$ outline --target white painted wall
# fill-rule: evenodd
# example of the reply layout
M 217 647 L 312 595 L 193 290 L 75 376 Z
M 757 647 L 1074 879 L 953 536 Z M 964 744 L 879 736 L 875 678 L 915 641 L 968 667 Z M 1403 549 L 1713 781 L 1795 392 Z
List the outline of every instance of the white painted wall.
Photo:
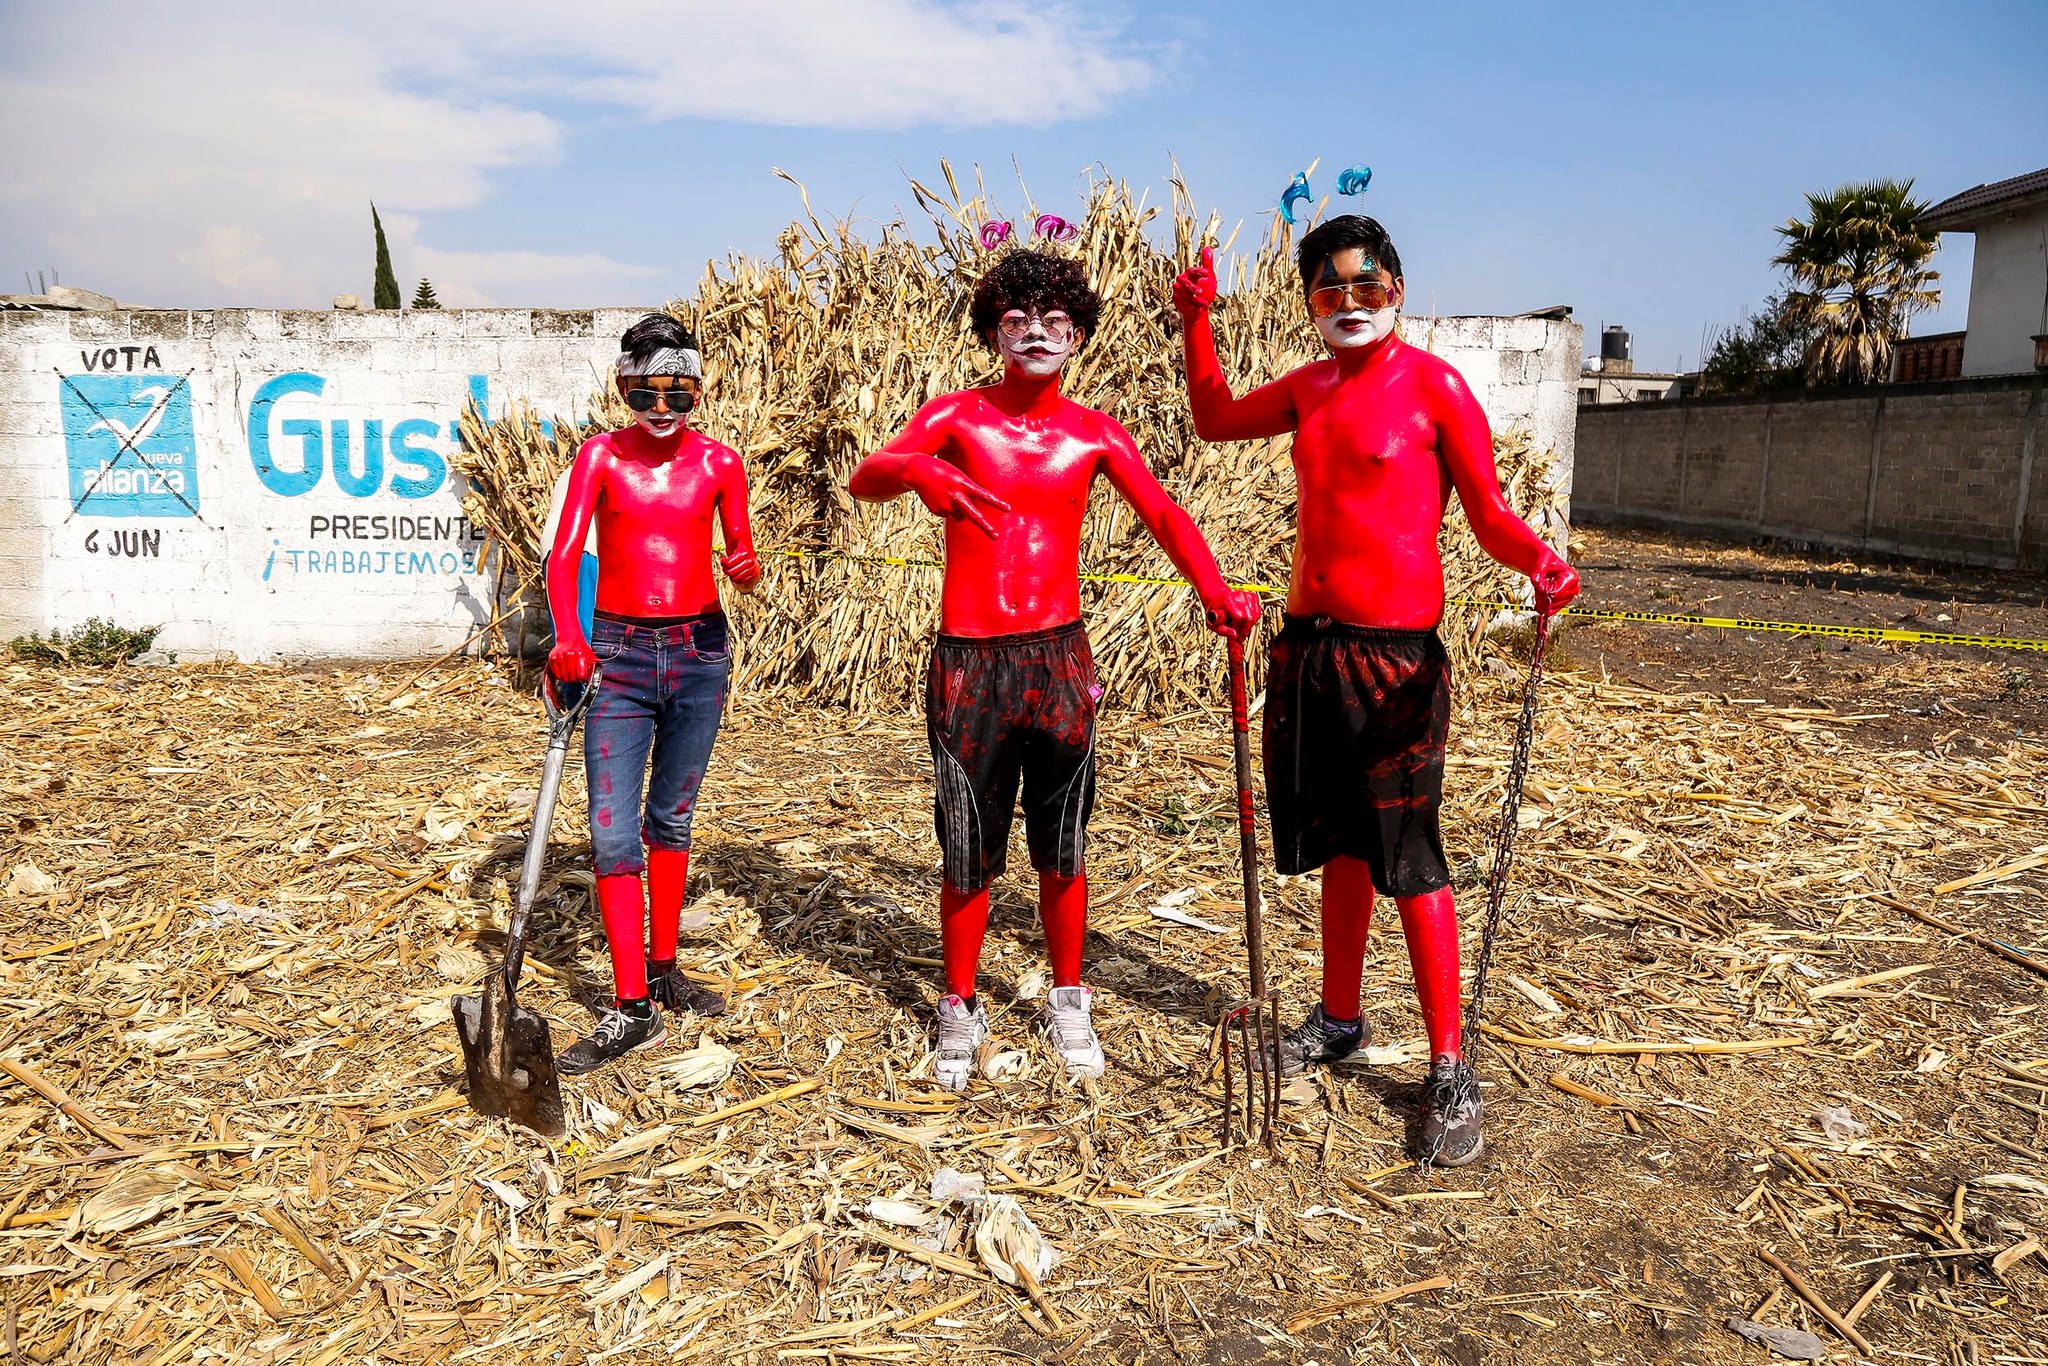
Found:
M 96 615 L 129 627 L 164 625 L 158 646 L 187 658 L 369 658 L 431 655 L 452 648 L 493 615 L 494 584 L 475 564 L 483 536 L 461 520 L 461 481 L 447 468 L 462 404 L 482 391 L 492 417 L 518 396 L 544 414 L 579 415 L 638 310 L 566 311 L 501 309 L 434 312 L 211 311 L 0 312 L 0 642 L 31 630 L 69 629 Z M 1458 367 L 1497 428 L 1521 426 L 1557 455 L 1552 478 L 1562 498 L 1570 488 L 1582 330 L 1576 324 L 1528 318 L 1404 318 L 1402 336 Z M 1538 528 L 1561 545 L 1565 526 Z
M 2034 368 L 2034 334 L 2048 334 L 2048 205 L 2040 205 L 1997 221 L 1974 227 L 1975 245 L 1962 373 L 1966 377 L 2031 372 Z
M 1555 453 L 1551 479 L 1558 506 L 1568 509 L 1574 459 L 1583 329 L 1579 323 L 1551 319 L 1469 316 L 1440 318 L 1402 317 L 1401 338 L 1441 356 L 1459 371 L 1473 391 L 1496 432 L 1517 426 L 1530 432 L 1535 447 Z M 1536 528 L 1562 552 L 1569 527 L 1562 523 Z
M 444 651 L 493 616 L 494 585 L 476 564 L 484 537 L 461 518 L 462 481 L 448 468 L 464 401 L 478 393 L 493 417 L 516 395 L 546 413 L 580 414 L 638 310 L 564 312 L 506 309 L 368 313 L 295 311 L 0 313 L 0 640 L 31 629 L 70 628 L 95 615 L 132 627 L 163 624 L 157 647 L 189 657 L 399 657 Z

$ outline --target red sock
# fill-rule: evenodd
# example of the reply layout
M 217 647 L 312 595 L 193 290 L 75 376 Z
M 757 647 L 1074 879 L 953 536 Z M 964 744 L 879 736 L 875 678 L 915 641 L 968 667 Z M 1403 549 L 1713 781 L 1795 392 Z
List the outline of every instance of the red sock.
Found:
M 1423 895 L 1397 899 L 1432 1061 L 1445 1057 L 1455 1059 L 1461 1056 L 1461 1015 L 1458 930 L 1453 892 L 1449 886 Z
M 641 877 L 637 873 L 597 877 L 597 896 L 614 972 L 616 994 L 621 1001 L 644 999 L 649 995 L 643 944 L 645 908 Z
M 966 1001 L 974 998 L 979 959 L 989 916 L 989 893 L 986 888 L 973 892 L 965 892 L 942 883 L 941 905 L 942 956 L 948 991 Z
M 1086 874 L 1067 877 L 1041 871 L 1039 875 L 1039 908 L 1054 987 L 1079 986 L 1088 904 Z
M 1364 955 L 1374 902 L 1374 893 L 1368 866 L 1363 860 L 1339 855 L 1323 868 L 1321 891 L 1321 922 L 1323 950 L 1322 1006 L 1326 1017 L 1336 1020 L 1357 1020 L 1361 1015 L 1361 980 Z
M 677 956 L 680 914 L 684 900 L 689 858 L 688 851 L 649 847 L 647 878 L 650 906 L 650 959 L 661 962 L 673 962 Z

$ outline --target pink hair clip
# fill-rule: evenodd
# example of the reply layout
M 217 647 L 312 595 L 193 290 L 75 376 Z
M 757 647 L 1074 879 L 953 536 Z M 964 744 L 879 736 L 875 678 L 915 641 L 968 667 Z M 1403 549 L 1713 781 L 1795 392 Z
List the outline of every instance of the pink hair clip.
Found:
M 1034 232 L 1038 237 L 1064 243 L 1077 237 L 1080 229 L 1057 215 L 1049 214 L 1042 214 L 1035 221 Z
M 993 220 L 984 223 L 980 228 L 979 239 L 984 250 L 993 251 L 1012 235 L 1012 224 L 1004 220 Z

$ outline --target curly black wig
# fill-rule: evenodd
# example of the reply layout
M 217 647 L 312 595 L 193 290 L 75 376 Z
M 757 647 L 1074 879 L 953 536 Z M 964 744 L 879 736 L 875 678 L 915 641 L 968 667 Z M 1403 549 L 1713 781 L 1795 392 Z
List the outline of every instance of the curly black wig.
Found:
M 1076 351 L 1096 329 L 1102 302 L 1078 261 L 1037 250 L 1019 248 L 1006 253 L 985 274 L 975 288 L 970 315 L 973 330 L 993 349 L 994 335 L 1003 316 L 1012 309 L 1043 314 L 1054 310 L 1065 311 L 1082 334 Z
M 1360 248 L 1382 268 L 1398 280 L 1403 276 L 1400 258 L 1386 230 L 1374 219 L 1360 215 L 1341 215 L 1327 220 L 1303 236 L 1297 247 L 1297 264 L 1305 296 L 1314 289 L 1313 281 L 1325 260 L 1349 248 Z

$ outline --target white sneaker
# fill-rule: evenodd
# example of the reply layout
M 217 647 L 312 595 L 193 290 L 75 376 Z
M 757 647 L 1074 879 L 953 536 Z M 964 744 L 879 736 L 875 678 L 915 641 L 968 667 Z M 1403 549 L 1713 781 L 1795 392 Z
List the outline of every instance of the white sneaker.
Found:
M 952 1091 L 963 1091 L 973 1074 L 980 1049 L 988 1037 L 988 1024 L 985 1011 L 979 1001 L 971 1012 L 961 997 L 949 994 L 940 1000 L 937 1007 L 937 1047 L 933 1076 L 938 1085 Z
M 1092 992 L 1084 986 L 1054 987 L 1048 995 L 1042 1026 L 1047 1041 L 1065 1062 L 1069 1081 L 1100 1078 L 1105 1070 L 1104 1054 L 1092 1022 L 1091 1012 Z

